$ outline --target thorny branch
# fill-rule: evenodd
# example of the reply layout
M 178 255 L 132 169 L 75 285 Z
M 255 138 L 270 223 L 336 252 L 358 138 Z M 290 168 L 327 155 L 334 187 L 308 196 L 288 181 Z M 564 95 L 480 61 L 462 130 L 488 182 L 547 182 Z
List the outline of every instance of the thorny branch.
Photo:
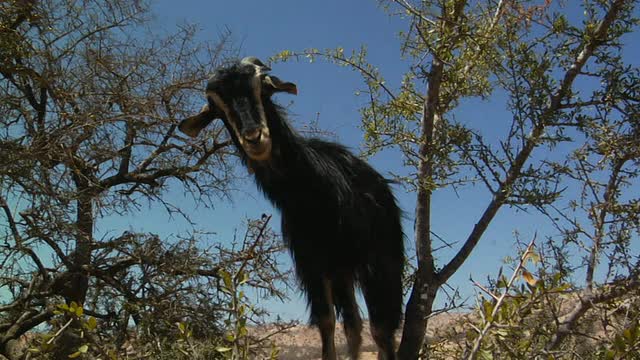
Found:
M 521 271 L 532 252 L 536 237 L 534 236 L 527 246 L 511 276 L 504 289 L 503 293 L 497 297 L 492 294 L 495 300 L 491 314 L 489 318 L 484 320 L 486 321 L 484 327 L 478 331 L 479 333 L 475 340 L 471 350 L 465 359 L 472 360 L 476 359 L 483 339 L 494 325 L 495 323 L 496 316 L 503 302 L 516 279 L 521 275 Z
M 169 337 L 174 323 L 189 318 L 200 337 L 215 337 L 224 326 L 216 288 L 220 270 L 242 266 L 256 276 L 246 285 L 265 290 L 266 295 L 285 296 L 276 286 L 287 278 L 276 259 L 282 247 L 276 235 L 263 223 L 258 239 L 253 237 L 243 250 L 221 246 L 208 250 L 195 245 L 202 235 L 173 238 L 126 232 L 121 236 L 110 235 L 118 229 L 107 229 L 103 239 L 96 238 L 105 217 L 136 213 L 142 202 L 164 206 L 172 213 L 185 211 L 165 197 L 168 190 L 178 188 L 203 207 L 212 208 L 216 200 L 226 196 L 233 180 L 228 137 L 218 127 L 198 144 L 187 142 L 175 133 L 177 120 L 192 112 L 208 73 L 232 53 L 229 34 L 222 34 L 218 44 L 197 43 L 193 27 L 186 26 L 162 38 L 150 33 L 141 40 L 131 34 L 142 34 L 148 10 L 142 3 L 122 1 L 84 3 L 54 0 L 3 3 L 0 30 L 2 37 L 0 76 L 0 121 L 4 130 L 0 135 L 0 183 L 2 187 L 0 219 L 7 219 L 5 243 L 0 248 L 0 292 L 7 298 L 0 306 L 0 354 L 15 360 L 10 343 L 15 343 L 23 334 L 52 319 L 55 304 L 74 301 L 99 319 L 99 346 L 125 341 L 132 322 L 137 332 Z M 64 358 L 79 346 L 76 322 L 58 330 L 55 357 Z M 149 320 L 161 317 L 171 324 Z M 248 223 L 250 230 L 259 225 Z

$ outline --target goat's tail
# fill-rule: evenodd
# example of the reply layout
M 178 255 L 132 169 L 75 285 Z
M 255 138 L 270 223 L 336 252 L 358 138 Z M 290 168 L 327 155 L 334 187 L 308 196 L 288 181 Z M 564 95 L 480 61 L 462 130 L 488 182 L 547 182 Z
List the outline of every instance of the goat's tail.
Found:
M 376 264 L 372 264 L 374 268 L 370 268 L 367 275 L 361 279 L 361 284 L 363 293 L 367 306 L 371 323 L 378 328 L 382 328 L 388 331 L 394 331 L 398 328 L 402 318 L 403 298 L 402 280 L 403 272 L 403 261 L 399 262 L 395 259 L 392 261 L 381 261 Z

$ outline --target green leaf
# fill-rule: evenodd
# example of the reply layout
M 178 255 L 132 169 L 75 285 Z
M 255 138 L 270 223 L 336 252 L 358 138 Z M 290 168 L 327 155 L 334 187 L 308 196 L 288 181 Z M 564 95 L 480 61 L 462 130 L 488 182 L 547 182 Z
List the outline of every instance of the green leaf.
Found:
M 69 355 L 68 358 L 76 358 L 82 355 L 83 354 L 87 353 L 88 349 L 89 348 L 87 344 L 80 346 L 77 351 Z
M 483 311 L 485 315 L 486 320 L 488 321 L 492 321 L 491 316 L 493 309 L 494 305 L 492 302 L 485 300 L 483 303 Z
M 288 50 L 284 50 L 274 56 L 278 60 L 285 61 L 292 57 L 293 55 L 292 51 Z
M 563 16 L 558 16 L 553 23 L 553 31 L 557 33 L 565 31 L 568 25 L 566 18 Z
M 243 272 L 242 280 L 239 283 L 239 285 L 242 285 L 246 283 L 250 280 L 249 274 L 245 272 Z
M 606 350 L 604 354 L 604 359 L 607 360 L 611 360 L 615 358 L 615 353 L 614 351 L 609 349 L 610 350 Z
M 509 336 L 510 332 L 506 329 L 499 329 L 496 331 L 496 335 L 502 340 L 506 339 Z
M 499 311 L 500 311 L 500 317 L 503 319 L 508 319 L 509 317 L 509 308 L 511 307 L 511 303 L 509 302 L 504 302 L 502 305 L 502 306 Z
M 85 325 L 88 330 L 92 330 L 96 328 L 97 326 L 97 321 L 95 317 L 91 316 L 90 316 L 86 322 Z
M 479 352 L 479 358 L 485 360 L 493 360 L 493 356 L 492 356 L 491 352 L 485 349 L 481 349 Z
M 635 327 L 628 327 L 623 331 L 623 335 L 626 340 L 630 343 L 636 342 L 635 341 L 637 337 L 637 332 Z
M 241 329 L 240 327 L 239 333 L 240 337 L 244 337 L 248 335 L 248 329 L 246 327 L 242 327 Z
M 613 348 L 616 350 L 620 351 L 624 351 L 625 349 L 625 342 L 623 338 L 624 337 L 618 336 L 615 337 L 613 343 Z
M 506 288 L 508 284 L 508 282 L 505 276 L 503 274 L 498 280 L 496 284 L 496 287 L 499 288 Z
M 222 277 L 223 281 L 224 284 L 227 289 L 232 289 L 233 287 L 231 276 L 232 275 L 228 272 L 224 270 L 220 270 L 220 276 Z
M 232 348 L 220 346 L 220 347 L 215 348 L 217 349 L 215 350 L 220 353 L 228 352 L 228 351 L 232 350 Z

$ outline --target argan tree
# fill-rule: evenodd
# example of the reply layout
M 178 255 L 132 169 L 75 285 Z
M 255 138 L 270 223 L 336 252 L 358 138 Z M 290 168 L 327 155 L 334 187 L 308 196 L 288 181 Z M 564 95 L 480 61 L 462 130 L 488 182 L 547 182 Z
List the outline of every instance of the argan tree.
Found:
M 227 195 L 232 175 L 229 142 L 219 127 L 197 143 L 187 142 L 176 131 L 176 126 L 200 101 L 200 90 L 210 71 L 232 52 L 229 34 L 222 34 L 216 43 L 197 43 L 194 28 L 186 25 L 173 34 L 151 33 L 147 4 L 140 1 L 11 0 L 0 3 L 0 221 L 2 225 L 0 251 L 0 354 L 15 360 L 22 355 L 18 340 L 30 331 L 51 329 L 52 336 L 42 340 L 39 351 L 53 352 L 55 358 L 94 353 L 106 358 L 105 351 L 116 351 L 131 338 L 129 326 L 152 337 L 165 331 L 177 333 L 176 322 L 185 324 L 178 329 L 184 334 L 214 337 L 225 325 L 220 315 L 229 294 L 217 291 L 226 278 L 220 274 L 251 275 L 243 284 L 265 289 L 268 295 L 281 295 L 276 286 L 281 274 L 273 255 L 280 247 L 266 227 L 255 243 L 250 236 L 234 244 L 236 248 L 201 249 L 194 234 L 165 240 L 153 234 L 138 234 L 112 228 L 98 237 L 97 226 L 103 218 L 132 212 L 142 217 L 147 206 L 161 206 L 175 216 L 187 216 L 164 196 L 171 187 L 191 196 L 194 202 L 205 206 Z M 112 349 L 100 348 L 96 344 L 113 344 Z M 267 224 L 251 223 L 250 230 Z M 241 266 L 241 274 L 233 272 Z
M 379 70 L 367 62 L 364 50 L 345 54 L 344 49 L 324 50 L 310 49 L 299 53 L 284 51 L 274 58 L 284 60 L 294 57 L 321 57 L 361 72 L 369 102 L 361 111 L 367 155 L 393 147 L 403 153 L 405 170 L 396 177 L 416 194 L 414 237 L 416 254 L 416 270 L 406 310 L 402 339 L 398 352 L 399 359 L 417 359 L 423 347 L 427 325 L 437 295 L 472 253 L 499 212 L 511 209 L 540 210 L 564 235 L 564 239 L 548 234 L 558 257 L 548 263 L 561 264 L 569 248 L 564 248 L 563 241 L 572 243 L 587 253 L 585 282 L 576 284 L 573 290 L 584 292 L 583 298 L 572 317 L 557 320 L 548 341 L 547 351 L 558 348 L 581 316 L 599 299 L 611 299 L 638 286 L 638 280 L 631 240 L 638 237 L 637 198 L 630 189 L 637 184 L 638 146 L 638 69 L 624 59 L 625 43 L 637 24 L 634 0 L 583 1 L 578 15 L 568 13 L 563 2 L 541 1 L 478 1 L 452 0 L 418 1 L 395 0 L 379 2 L 394 16 L 400 16 L 407 21 L 407 30 L 400 34 L 402 56 L 413 61 L 400 85 L 383 78 Z M 440 239 L 432 230 L 432 194 L 445 188 L 459 189 L 471 185 L 485 189 L 490 198 L 479 213 L 466 239 L 446 239 L 446 246 L 457 246 L 455 255 L 449 259 L 436 257 Z M 493 123 L 479 123 L 458 115 L 457 109 L 469 99 L 494 101 L 496 93 L 504 94 L 508 100 L 500 104 L 508 115 L 497 116 Z M 595 270 L 603 259 L 609 259 L 609 269 L 604 277 L 598 277 Z M 569 263 L 580 262 L 579 252 Z M 606 287 L 608 295 L 597 295 Z M 583 191 L 576 194 L 576 183 Z

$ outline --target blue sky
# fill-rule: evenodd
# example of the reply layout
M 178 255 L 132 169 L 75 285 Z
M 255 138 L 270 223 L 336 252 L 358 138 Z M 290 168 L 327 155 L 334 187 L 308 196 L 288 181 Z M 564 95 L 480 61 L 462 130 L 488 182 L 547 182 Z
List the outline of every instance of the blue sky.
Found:
M 400 44 L 396 34 L 407 26 L 400 18 L 388 16 L 373 0 L 355 0 L 295 1 L 291 0 L 257 1 L 183 1 L 162 0 L 152 2 L 152 10 L 155 15 L 154 26 L 170 32 L 177 25 L 185 23 L 199 23 L 201 41 L 215 40 L 222 31 L 228 28 L 241 48 L 241 57 L 250 55 L 265 59 L 283 50 L 301 50 L 312 47 L 318 49 L 341 47 L 348 51 L 365 45 L 368 49 L 368 60 L 379 68 L 391 87 L 397 87 L 408 65 L 400 59 Z M 320 62 L 312 64 L 303 61 L 282 63 L 273 66 L 273 73 L 284 80 L 296 82 L 299 96 L 278 95 L 278 102 L 290 105 L 290 116 L 297 128 L 317 119 L 317 126 L 334 134 L 336 140 L 349 146 L 356 153 L 363 142 L 358 110 L 366 99 L 355 96 L 355 91 L 363 86 L 359 75 L 345 68 Z M 496 274 L 504 256 L 517 256 L 513 232 L 518 231 L 522 239 L 529 240 L 536 231 L 548 231 L 541 227 L 542 217 L 534 212 L 528 214 L 503 207 L 469 260 L 450 281 L 450 286 L 459 287 L 464 296 L 473 296 L 474 292 L 468 277 L 481 281 L 489 274 Z M 178 190 L 170 194 L 173 200 L 183 204 L 201 229 L 218 232 L 210 241 L 228 241 L 236 228 L 242 231 L 242 219 L 257 218 L 263 213 L 276 213 L 248 179 L 239 185 L 239 191 L 232 193 L 232 202 L 222 201 L 213 209 L 196 208 Z M 478 187 L 467 187 L 456 193 L 451 190 L 437 190 L 433 198 L 433 230 L 449 242 L 462 242 L 467 236 L 489 200 L 489 195 Z M 124 227 L 167 235 L 188 231 L 192 228 L 179 218 L 170 219 L 163 210 L 153 207 L 117 220 L 103 222 L 101 231 L 109 231 L 116 224 L 118 234 Z M 487 103 L 471 100 L 456 112 L 456 119 L 469 119 L 477 127 L 505 127 L 510 117 L 503 111 L 505 99 L 498 95 Z M 268 307 L 272 312 L 285 318 L 306 319 L 304 305 L 298 293 L 294 291 L 290 304 L 269 303 Z M 408 246 L 413 240 L 413 215 L 415 204 L 414 195 L 397 186 L 395 192 L 406 215 L 405 230 Z M 372 165 L 382 173 L 397 172 L 402 160 L 398 154 L 389 151 L 371 158 Z M 455 250 L 444 250 L 438 253 L 441 266 L 454 254 Z M 278 230 L 278 217 L 273 222 Z

